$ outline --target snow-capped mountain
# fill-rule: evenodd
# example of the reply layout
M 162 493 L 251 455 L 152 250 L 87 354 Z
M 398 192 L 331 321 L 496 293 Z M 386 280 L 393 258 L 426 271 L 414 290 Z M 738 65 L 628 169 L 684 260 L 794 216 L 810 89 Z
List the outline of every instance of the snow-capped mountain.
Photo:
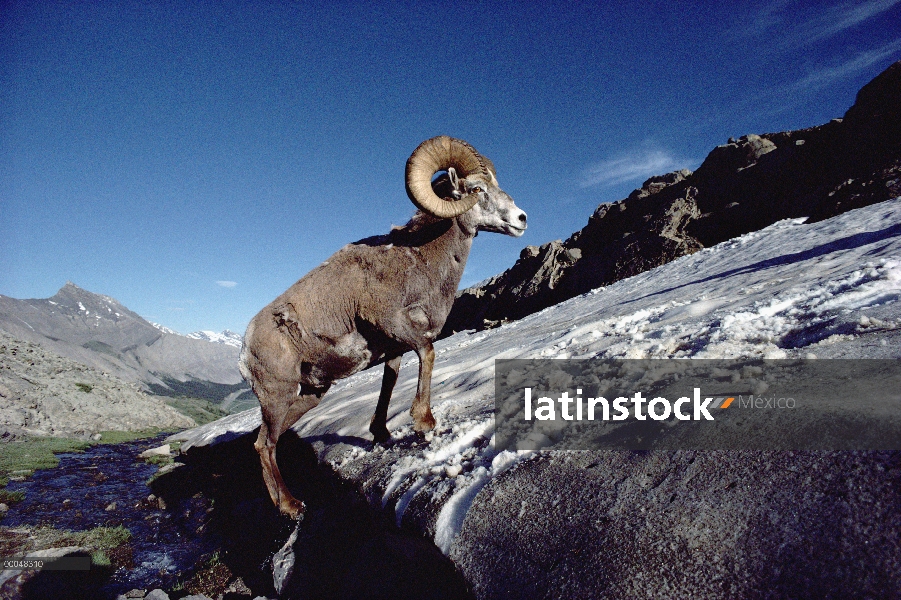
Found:
M 157 329 L 165 333 L 175 335 L 183 335 L 178 332 L 172 329 L 155 322 L 150 322 L 151 325 Z
M 163 332 L 168 334 L 177 335 L 190 339 L 194 339 L 206 341 L 212 343 L 223 344 L 237 348 L 241 348 L 243 341 L 243 335 L 234 332 L 226 329 L 220 333 L 215 332 L 211 330 L 202 330 L 186 334 L 182 334 L 172 329 L 158 323 L 150 322 L 154 327 Z
M 201 336 L 184 336 L 166 327 L 149 322 L 113 298 L 85 290 L 68 281 L 52 298 L 19 300 L 0 295 L 0 328 L 16 339 L 37 344 L 61 356 L 104 371 L 128 381 L 141 384 L 144 389 L 159 394 L 175 394 L 198 395 L 202 388 L 213 394 L 203 396 L 220 399 L 238 390 L 242 380 L 236 366 L 240 342 L 234 343 L 235 334 L 215 334 L 223 339 L 218 343 L 213 343 Z M 191 382 L 192 390 L 178 388 L 178 383 Z
M 207 341 L 213 343 L 225 344 L 226 345 L 241 348 L 243 341 L 243 335 L 234 332 L 229 330 L 225 330 L 220 333 L 208 330 L 203 330 L 187 334 L 185 337 Z

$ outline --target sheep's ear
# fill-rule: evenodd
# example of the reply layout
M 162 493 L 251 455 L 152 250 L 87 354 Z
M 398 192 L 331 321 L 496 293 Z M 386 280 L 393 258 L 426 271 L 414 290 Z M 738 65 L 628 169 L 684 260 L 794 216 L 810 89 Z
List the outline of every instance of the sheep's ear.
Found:
M 454 191 L 454 196 L 459 199 L 462 195 L 462 185 L 454 167 L 448 167 L 447 173 Z

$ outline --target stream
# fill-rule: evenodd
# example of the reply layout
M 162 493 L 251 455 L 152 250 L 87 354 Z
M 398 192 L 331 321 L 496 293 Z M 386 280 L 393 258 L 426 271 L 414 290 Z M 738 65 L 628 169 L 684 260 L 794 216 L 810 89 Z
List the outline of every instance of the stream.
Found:
M 81 592 L 85 598 L 111 599 L 132 589 L 163 589 L 174 599 L 200 591 L 214 598 L 225 589 L 224 583 L 239 578 L 251 595 L 228 594 L 228 598 L 276 597 L 298 599 L 417 598 L 472 598 L 468 585 L 453 565 L 431 542 L 414 533 L 397 530 L 392 519 L 376 511 L 326 467 L 319 464 L 311 448 L 295 436 L 284 435 L 279 444 L 279 463 L 293 467 L 284 470 L 286 482 L 308 505 L 307 517 L 297 529 L 294 574 L 278 597 L 272 582 L 272 559 L 296 528 L 296 523 L 278 515 L 263 485 L 258 457 L 252 446 L 253 436 L 246 436 L 208 448 L 194 449 L 177 460 L 187 463 L 154 480 L 150 488 L 146 483 L 160 467 L 144 463 L 137 454 L 163 444 L 163 436 L 124 443 L 92 446 L 82 453 L 59 454 L 59 467 L 37 471 L 25 481 L 9 482 L 8 491 L 24 490 L 26 499 L 12 506 L 0 525 L 7 527 L 51 525 L 58 529 L 82 531 L 99 526 L 126 526 L 132 539 L 109 556 L 115 569 Z M 212 571 L 222 578 L 218 588 L 197 588 L 197 582 Z M 214 556 L 217 569 L 203 572 Z
M 5 527 L 28 526 L 52 526 L 57 529 L 82 531 L 101 526 L 111 527 L 124 526 L 133 534 L 127 545 L 124 562 L 130 567 L 117 569 L 100 593 L 113 596 L 135 588 L 172 587 L 180 575 L 190 571 L 201 557 L 216 550 L 217 540 L 203 534 L 203 526 L 210 518 L 207 512 L 209 501 L 202 497 L 187 499 L 177 513 L 162 509 L 158 500 L 148 500 L 152 493 L 146 483 L 160 468 L 136 458 L 142 451 L 161 445 L 165 436 L 116 444 L 96 444 L 82 453 L 59 453 L 59 467 L 51 469 L 39 470 L 22 482 L 9 482 L 9 491 L 23 490 L 26 494 L 24 501 L 12 505 L 2 523 Z

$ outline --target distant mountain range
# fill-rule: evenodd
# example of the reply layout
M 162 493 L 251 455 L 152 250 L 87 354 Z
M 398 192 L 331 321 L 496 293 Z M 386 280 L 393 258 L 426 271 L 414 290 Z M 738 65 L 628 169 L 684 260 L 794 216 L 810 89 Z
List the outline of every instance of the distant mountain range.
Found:
M 185 337 L 192 339 L 198 339 L 214 343 L 221 343 L 239 348 L 241 348 L 243 341 L 243 335 L 227 330 L 219 333 L 209 330 L 203 330 L 183 335 Z M 156 328 L 165 333 L 176 335 L 182 335 L 178 332 L 170 328 L 154 322 L 149 322 Z
M 218 333 L 207 330 L 195 332 L 186 335 L 186 337 L 193 339 L 199 339 L 214 343 L 219 343 L 229 345 L 240 349 L 243 343 L 243 335 L 228 330 Z
M 137 383 L 141 388 L 154 394 L 167 396 L 188 395 L 220 402 L 227 399 L 233 403 L 239 396 L 252 395 L 236 368 L 242 336 L 229 331 L 221 333 L 202 331 L 185 336 L 146 320 L 111 297 L 89 292 L 68 281 L 52 298 L 20 300 L 0 295 L 0 329 L 17 339 L 35 343 L 61 356 L 109 373 L 126 381 Z

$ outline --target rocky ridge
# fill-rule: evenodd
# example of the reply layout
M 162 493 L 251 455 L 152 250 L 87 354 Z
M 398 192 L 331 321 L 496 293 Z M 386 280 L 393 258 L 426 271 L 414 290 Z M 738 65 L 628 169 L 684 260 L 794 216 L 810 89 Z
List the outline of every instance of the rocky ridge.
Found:
M 35 343 L 16 339 L 0 330 L 0 436 L 7 440 L 26 435 L 69 437 L 90 436 L 104 430 L 139 430 L 151 428 L 176 429 L 195 426 L 195 421 L 165 404 L 162 398 L 146 395 L 134 382 L 126 382 L 101 370 L 74 361 L 54 353 Z
M 899 60 L 859 91 L 855 102 L 842 119 L 807 129 L 760 135 L 751 134 L 714 148 L 695 172 L 684 170 L 650 178 L 624 200 L 600 205 L 583 228 L 568 239 L 525 248 L 514 266 L 489 280 L 459 292 L 441 336 L 468 329 L 483 329 L 518 319 L 568 299 L 659 266 L 680 257 L 788 218 L 808 217 L 811 223 L 901 195 L 901 64 Z

